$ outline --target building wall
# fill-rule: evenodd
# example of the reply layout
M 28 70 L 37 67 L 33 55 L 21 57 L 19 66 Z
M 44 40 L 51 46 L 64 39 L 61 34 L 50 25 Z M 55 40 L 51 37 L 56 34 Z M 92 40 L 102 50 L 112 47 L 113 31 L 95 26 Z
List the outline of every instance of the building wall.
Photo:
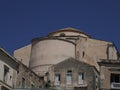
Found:
M 108 48 L 107 46 L 108 50 L 107 51 L 108 55 L 108 59 L 118 60 L 117 59 L 119 58 L 118 51 L 117 51 L 115 46 L 112 44 L 108 44 Z
M 2 81 L 11 87 L 13 87 L 13 73 L 14 69 L 7 64 L 3 62 L 2 61 L 1 59 L 0 62 L 0 80 Z M 7 66 L 9 69 L 7 76 L 7 80 L 6 78 L 7 81 L 4 81 L 4 76 L 5 78 L 4 73 L 4 66 Z
M 29 62 L 31 55 L 31 45 L 32 44 L 28 45 L 19 49 L 15 50 L 14 53 L 14 57 L 18 59 L 18 60 L 23 62 L 25 65 L 29 67 Z M 76 36 L 89 37 L 89 35 L 85 34 L 85 33 L 80 31 L 73 28 L 64 28 L 64 29 L 54 32 L 48 35 L 48 37 L 51 36 L 55 37 L 53 36 L 59 36 L 64 33 L 65 35 L 66 36 Z M 74 37 L 74 39 L 69 39 L 71 38 L 67 39 L 69 38 L 60 37 L 58 38 L 66 39 L 66 40 L 75 42 L 75 39 L 77 38 Z M 72 54 L 71 58 L 73 56 Z
M 48 67 L 51 65 L 56 64 L 70 57 L 74 57 L 73 58 L 75 57 L 75 46 L 74 44 L 63 40 L 53 39 L 49 39 L 47 40 L 37 41 L 33 41 L 32 46 L 31 57 L 30 64 L 30 68 L 37 73 L 41 73 L 39 72 L 43 71 L 47 72 L 48 71 Z
M 15 89 L 20 88 L 18 89 L 27 88 L 29 89 L 33 87 L 36 88 L 40 88 L 41 86 L 41 84 L 40 77 L 37 75 L 32 71 L 24 65 L 21 63 L 19 65 L 19 69 L 17 73 L 17 76 Z M 24 88 L 23 85 L 22 87 L 23 83 L 22 79 L 26 80 L 24 82 Z
M 119 72 L 120 68 L 120 63 L 119 62 L 117 63 L 115 62 L 111 63 L 110 61 L 110 64 L 108 60 L 105 64 L 103 60 L 103 64 L 100 64 L 100 86 L 101 90 L 112 90 L 111 87 L 111 74 L 119 74 L 120 76 L 120 70 Z M 119 85 L 119 89 L 120 89 L 120 87 Z M 117 84 L 119 84 L 120 85 L 120 83 Z M 113 90 L 114 90 L 114 89 L 113 88 Z M 116 90 L 116 89 L 115 88 L 115 90 Z
M 18 64 L 17 63 L 11 55 L 2 48 L 0 48 L 0 88 L 4 88 L 5 90 L 5 88 L 9 90 L 12 90 L 14 86 L 15 77 L 13 76 L 15 75 L 17 70 L 17 66 Z
M 0 48 L 0 90 L 11 90 L 19 88 L 18 90 L 21 89 L 19 90 L 23 90 L 23 88 L 39 88 L 42 86 L 41 79 L 39 76 L 32 71 L 25 65 L 21 62 L 17 60 L 13 57 L 7 52 L 4 49 Z M 23 84 L 23 80 L 24 78 L 24 82 Z M 24 84 L 24 87 L 23 86 Z
M 14 57 L 18 60 L 25 64 L 28 68 L 29 66 L 29 64 L 31 52 L 31 44 L 30 44 L 26 46 L 21 48 L 14 51 Z
M 99 67 L 97 63 L 100 59 L 105 59 L 109 58 L 113 59 L 117 59 L 118 57 L 116 48 L 114 47 L 111 42 L 104 41 L 92 39 L 90 38 L 82 38 L 82 37 L 77 41 L 76 52 L 76 58 L 85 62 L 92 65 L 96 66 L 97 69 L 99 69 Z M 112 46 L 109 50 L 108 48 L 109 44 L 113 46 L 113 47 Z M 112 52 L 112 56 L 111 54 Z M 112 57 L 109 57 L 110 56 Z
M 32 40 L 32 44 L 26 46 L 17 50 L 14 52 L 14 56 L 20 61 L 26 65 L 29 66 L 30 63 L 30 68 L 37 74 L 41 76 L 45 76 L 45 75 L 48 71 L 51 66 L 65 60 L 66 59 L 70 57 L 76 58 L 77 60 L 82 61 L 94 66 L 99 70 L 99 65 L 96 63 L 101 59 L 118 59 L 117 49 L 115 47 L 113 43 L 105 41 L 93 39 L 88 35 L 83 32 L 75 30 L 76 29 L 70 28 L 66 28 L 60 31 L 54 32 L 48 35 L 48 37 L 34 39 Z
M 99 81 L 99 75 L 97 71 L 96 73 L 96 70 L 92 67 L 84 63 L 81 63 L 77 61 L 78 62 L 69 60 L 68 61 L 64 61 L 60 64 L 58 64 L 54 66 L 51 68 L 50 67 L 49 76 L 49 80 L 51 81 L 51 85 L 54 86 L 55 86 L 55 74 L 60 74 L 61 76 L 60 85 L 56 86 L 57 87 L 65 88 L 63 90 L 66 88 L 71 89 L 69 90 L 73 90 L 73 88 L 81 87 L 85 87 L 89 90 L 98 90 L 99 88 L 99 83 L 100 82 L 96 81 L 96 77 L 97 77 Z M 67 71 L 70 70 L 72 71 L 72 84 L 68 85 L 66 83 L 66 79 Z M 78 77 L 80 72 L 84 74 L 84 77 L 83 84 L 80 84 L 78 83 L 79 81 Z M 97 89 L 96 87 L 97 85 Z

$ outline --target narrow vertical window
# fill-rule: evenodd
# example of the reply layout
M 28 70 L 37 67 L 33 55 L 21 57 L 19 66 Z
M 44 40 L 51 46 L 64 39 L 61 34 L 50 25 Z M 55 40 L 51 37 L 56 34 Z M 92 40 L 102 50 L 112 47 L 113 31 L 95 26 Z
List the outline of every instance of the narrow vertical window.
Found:
M 83 84 L 84 82 L 83 83 L 84 79 L 84 73 L 80 72 L 78 76 L 78 82 L 79 84 Z
M 70 70 L 67 71 L 66 79 L 66 83 L 67 85 L 71 85 L 72 83 L 72 71 Z
M 31 85 L 31 89 L 34 89 L 35 87 L 32 83 Z
M 84 59 L 85 52 L 83 50 L 82 56 Z
M 8 67 L 4 65 L 4 74 L 3 81 L 7 82 L 8 78 L 9 68 Z
M 22 88 L 25 88 L 25 78 L 22 78 Z
M 55 74 L 55 85 L 60 85 L 60 78 L 61 80 L 60 74 Z

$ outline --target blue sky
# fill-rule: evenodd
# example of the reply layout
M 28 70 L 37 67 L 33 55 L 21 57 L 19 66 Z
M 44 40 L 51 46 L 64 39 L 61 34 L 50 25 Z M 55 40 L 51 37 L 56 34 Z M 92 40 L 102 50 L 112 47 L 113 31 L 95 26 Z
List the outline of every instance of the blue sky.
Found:
M 49 33 L 57 30 L 62 28 L 71 27 L 79 29 L 89 34 L 93 37 L 97 39 L 109 41 L 114 42 L 120 52 L 120 0 L 1 0 L 0 3 L 0 46 L 1 46 L 6 50 L 12 54 L 14 50 L 15 50 L 24 46 L 30 43 L 33 38 L 37 37 L 41 37 L 45 36 Z

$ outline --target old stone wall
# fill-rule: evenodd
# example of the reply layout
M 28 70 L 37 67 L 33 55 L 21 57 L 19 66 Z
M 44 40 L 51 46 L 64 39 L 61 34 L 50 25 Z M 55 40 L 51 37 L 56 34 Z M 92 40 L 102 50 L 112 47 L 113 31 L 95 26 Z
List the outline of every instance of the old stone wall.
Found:
M 24 65 L 22 63 L 20 63 L 18 72 L 17 72 L 17 80 L 16 80 L 16 85 L 15 88 L 31 88 L 32 87 L 38 88 L 41 87 L 41 83 L 40 83 L 40 77 Z M 23 82 L 23 79 L 24 79 L 24 82 Z M 24 85 L 23 84 L 24 84 Z M 24 87 L 23 87 L 24 86 Z
M 120 70 L 119 72 L 120 68 L 120 63 L 119 65 L 117 64 L 107 64 L 105 65 L 101 65 L 100 70 L 100 87 L 102 88 L 106 88 L 104 89 L 110 90 L 111 88 L 111 75 L 112 73 L 116 74 L 120 74 Z
M 80 64 L 78 60 L 77 62 L 76 61 L 71 62 L 72 61 L 64 62 L 64 60 L 62 64 L 58 64 L 55 66 L 54 66 L 50 69 L 49 76 L 50 76 L 49 78 L 51 82 L 51 86 L 52 84 L 54 87 L 55 79 L 55 74 L 60 74 L 61 76 L 60 88 L 61 87 L 72 87 L 70 88 L 79 87 L 86 87 L 90 89 L 88 90 L 96 90 L 96 76 L 97 76 L 99 80 L 99 78 L 98 71 L 97 73 L 95 69 L 94 71 L 94 68 L 90 66 L 83 63 Z M 72 71 L 72 83 L 71 85 L 67 85 L 66 83 L 66 79 L 67 71 L 70 70 Z M 83 84 L 79 84 L 79 80 L 78 82 L 79 79 L 78 79 L 80 71 L 82 73 L 84 73 L 84 79 Z M 97 87 L 99 88 L 99 84 Z M 75 62 L 76 62 L 77 63 L 73 63 Z
M 113 59 L 117 59 L 118 58 L 117 51 L 114 45 L 111 44 L 113 43 L 104 41 L 88 38 L 84 38 L 80 37 L 80 39 L 75 43 L 77 44 L 76 47 L 76 59 L 80 60 L 81 62 L 81 60 L 91 65 L 94 65 L 99 71 L 99 67 L 97 63 L 100 59 L 106 59 L 110 57 L 108 56 L 112 56 L 109 58 Z M 112 48 L 108 50 L 109 45 L 112 45 Z M 112 55 L 110 54 L 113 53 Z
M 14 57 L 18 60 L 25 64 L 28 68 L 29 66 L 29 64 L 31 52 L 31 44 L 30 44 L 26 46 L 21 48 L 14 51 Z
M 48 71 L 48 67 L 54 64 L 56 64 L 70 57 L 73 57 L 74 59 L 75 55 L 75 46 L 74 44 L 63 40 L 55 39 L 45 39 L 47 40 L 43 40 L 33 41 L 32 46 L 31 57 L 30 64 L 30 68 L 35 72 L 38 74 L 41 74 L 42 71 L 43 73 Z

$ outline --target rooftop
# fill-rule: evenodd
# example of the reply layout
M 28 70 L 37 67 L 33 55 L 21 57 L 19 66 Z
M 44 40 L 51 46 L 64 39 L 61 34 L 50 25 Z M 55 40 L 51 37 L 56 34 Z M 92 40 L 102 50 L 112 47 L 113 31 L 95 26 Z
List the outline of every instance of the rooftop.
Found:
M 70 27 L 61 29 L 58 30 L 48 34 L 48 36 L 52 36 L 54 34 L 61 32 L 67 32 L 65 31 L 71 32 L 75 32 L 83 34 L 89 37 L 91 37 L 91 36 L 84 32 L 75 28 Z

